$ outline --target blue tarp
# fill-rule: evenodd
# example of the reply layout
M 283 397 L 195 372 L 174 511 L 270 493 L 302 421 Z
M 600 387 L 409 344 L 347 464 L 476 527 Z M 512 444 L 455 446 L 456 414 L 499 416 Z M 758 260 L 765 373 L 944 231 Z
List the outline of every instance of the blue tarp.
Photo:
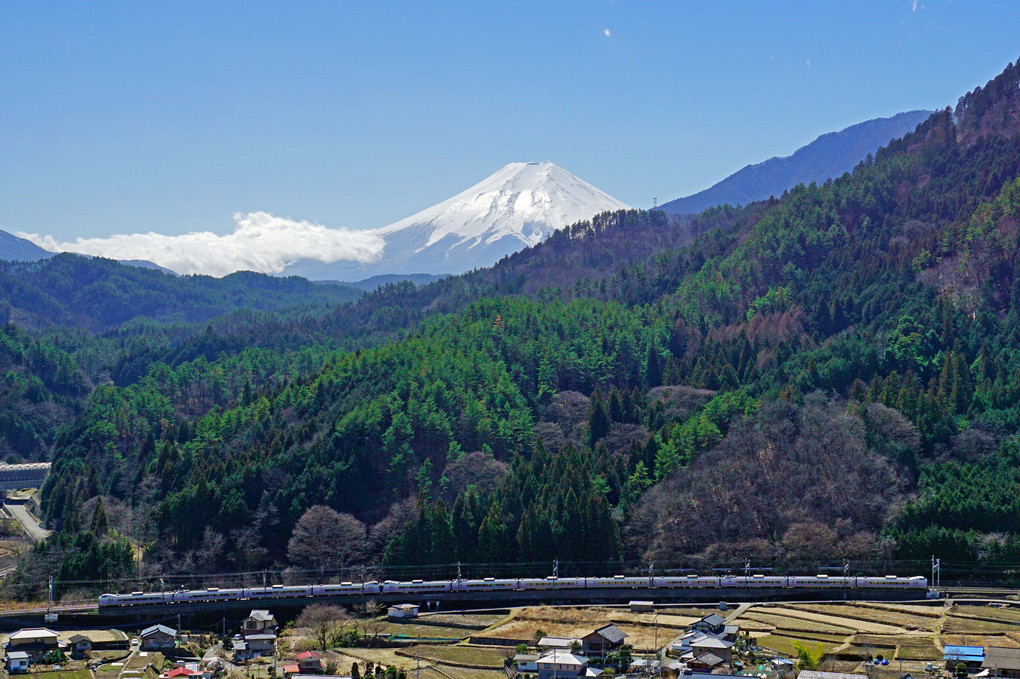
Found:
M 980 663 L 984 661 L 984 647 L 962 646 L 958 646 L 946 645 L 944 651 L 944 660 L 949 661 Z

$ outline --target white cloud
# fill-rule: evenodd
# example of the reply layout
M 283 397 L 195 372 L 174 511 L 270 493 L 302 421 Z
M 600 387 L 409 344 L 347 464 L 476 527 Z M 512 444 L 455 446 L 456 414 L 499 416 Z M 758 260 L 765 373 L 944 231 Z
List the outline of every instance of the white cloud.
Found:
M 612 39 L 612 35 L 610 30 L 607 27 L 603 32 L 605 36 L 606 37 Z
M 808 69 L 811 69 L 811 63 L 810 59 L 806 59 L 806 65 Z
M 382 254 L 385 242 L 373 232 L 331 228 L 305 221 L 297 221 L 275 216 L 265 212 L 234 213 L 235 228 L 231 234 L 221 235 L 206 231 L 172 235 L 149 233 L 119 234 L 103 238 L 78 238 L 73 241 L 61 242 L 48 235 L 21 233 L 16 234 L 50 251 L 65 251 L 123 260 L 134 259 L 147 260 L 183 274 L 199 273 L 220 276 L 240 270 L 249 270 L 267 273 L 278 273 L 290 264 L 302 259 L 310 259 L 326 263 L 347 260 L 369 262 L 377 260 Z

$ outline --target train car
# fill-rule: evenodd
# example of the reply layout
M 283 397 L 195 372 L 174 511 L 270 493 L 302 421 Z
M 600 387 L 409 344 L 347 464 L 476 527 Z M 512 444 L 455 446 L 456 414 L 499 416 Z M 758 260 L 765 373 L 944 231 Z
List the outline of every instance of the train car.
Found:
M 719 587 L 720 583 L 720 579 L 712 576 L 701 576 L 693 574 L 682 576 L 657 576 L 655 579 L 655 586 L 658 587 L 672 589 L 694 589 Z
M 893 575 L 887 575 L 883 577 L 877 576 L 872 576 L 858 577 L 858 586 L 862 588 L 895 589 L 903 589 L 912 588 L 927 589 L 927 579 L 922 576 L 905 577 L 901 577 Z
M 518 580 L 514 579 L 497 578 L 487 577 L 489 578 L 464 580 L 453 583 L 454 591 L 464 591 L 468 592 L 481 591 L 512 591 L 518 589 Z
M 560 578 L 549 575 L 546 579 L 536 578 L 525 578 L 520 580 L 520 589 L 525 590 L 544 590 L 567 589 L 581 589 L 585 588 L 585 578 Z
M 313 594 L 318 595 L 331 596 L 347 594 L 356 594 L 362 591 L 361 585 L 350 582 L 343 582 L 338 584 L 330 584 L 313 586 Z
M 761 574 L 754 574 L 750 576 L 742 576 L 735 578 L 735 586 L 739 587 L 754 588 L 786 588 L 788 579 L 784 576 L 773 576 Z
M 648 587 L 650 581 L 648 576 L 635 576 L 615 575 L 615 576 L 603 578 L 585 578 L 585 588 L 631 588 L 631 589 Z
M 414 580 L 409 583 L 405 582 L 401 584 L 401 591 L 405 591 L 414 593 L 423 592 L 444 592 L 451 591 L 451 585 L 450 581 L 440 580 L 442 581 L 432 581 Z

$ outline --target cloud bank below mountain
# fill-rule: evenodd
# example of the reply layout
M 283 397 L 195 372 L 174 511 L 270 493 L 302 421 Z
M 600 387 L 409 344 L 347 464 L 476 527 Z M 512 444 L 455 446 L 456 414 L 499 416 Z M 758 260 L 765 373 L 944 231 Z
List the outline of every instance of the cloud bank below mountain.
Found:
M 232 233 L 221 235 L 207 231 L 168 235 L 153 232 L 145 233 L 119 234 L 101 238 L 80 238 L 62 243 L 51 236 L 18 232 L 17 235 L 53 252 L 64 251 L 123 260 L 147 260 L 182 274 L 203 274 L 222 276 L 240 270 L 248 270 L 271 274 L 279 273 L 298 260 L 312 260 L 325 263 L 331 263 L 345 260 L 363 263 L 373 262 L 381 257 L 385 243 L 375 232 L 332 228 L 305 221 L 297 221 L 275 216 L 265 212 L 234 213 L 235 228 Z

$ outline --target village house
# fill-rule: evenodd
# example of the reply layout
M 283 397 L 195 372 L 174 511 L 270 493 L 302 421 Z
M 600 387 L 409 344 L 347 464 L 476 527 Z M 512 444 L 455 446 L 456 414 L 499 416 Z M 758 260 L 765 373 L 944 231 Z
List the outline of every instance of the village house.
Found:
M 6 661 L 8 668 L 8 672 L 12 674 L 28 672 L 30 664 L 30 657 L 28 653 L 23 651 L 15 651 L 6 653 Z
M 303 674 L 313 674 L 320 675 L 324 673 L 323 661 L 323 657 L 322 653 L 315 651 L 306 651 L 298 654 L 296 657 L 298 668 L 298 673 Z
M 739 633 L 739 626 L 733 624 L 727 625 L 725 619 L 718 615 L 713 613 L 691 624 L 687 629 L 730 641 L 735 641 Z
M 943 657 L 946 668 L 951 673 L 955 672 L 957 665 L 962 664 L 966 667 L 969 672 L 979 670 L 982 666 L 984 661 L 985 651 L 983 647 L 964 646 L 952 645 L 946 645 L 944 648 L 944 653 Z
M 732 659 L 732 650 L 733 642 L 707 635 L 690 641 L 690 648 L 695 658 L 708 654 L 712 654 L 718 657 L 725 663 L 730 663 Z
M 159 679 L 209 679 L 211 672 L 199 670 L 196 666 L 182 666 L 175 667 L 159 675 Z
M 246 637 L 251 634 L 277 633 L 277 623 L 274 616 L 267 610 L 260 610 L 256 609 L 251 611 L 249 615 L 243 623 L 242 630 L 242 634 Z
M 999 677 L 1016 678 L 1020 677 L 1020 648 L 986 647 L 981 669 L 987 670 L 990 677 Z
M 787 658 L 777 657 L 769 661 L 769 663 L 776 675 L 780 678 L 792 675 L 795 669 L 795 665 L 793 661 Z
M 570 650 L 575 644 L 580 648 L 581 639 L 544 636 L 537 643 L 538 650 L 543 653 L 552 650 Z
M 388 617 L 400 619 L 403 618 L 417 618 L 419 613 L 419 606 L 414 604 L 406 603 L 388 607 Z
M 592 668 L 593 672 L 589 674 L 589 658 L 572 653 L 567 650 L 557 649 L 544 654 L 537 660 L 538 679 L 555 679 L 572 677 L 595 676 L 600 672 Z
M 277 638 L 275 633 L 261 633 L 257 634 L 249 634 L 244 637 L 244 652 L 248 660 L 263 657 L 272 657 L 275 653 L 275 647 Z
M 58 650 L 67 651 L 67 644 L 60 640 L 58 633 L 47 628 L 25 628 L 10 634 L 5 648 L 7 653 L 20 651 L 27 653 L 31 661 L 37 663 L 42 661 L 49 652 Z
M 519 672 L 534 673 L 538 671 L 538 665 L 537 665 L 540 655 L 536 654 L 518 653 L 514 656 L 513 661 L 515 666 Z
M 242 624 L 242 634 L 235 635 L 232 641 L 232 648 L 235 662 L 243 662 L 262 657 L 271 657 L 275 655 L 277 635 L 277 623 L 274 616 L 267 610 L 256 609 L 251 611 L 249 615 Z
M 587 656 L 602 657 L 609 653 L 620 649 L 628 635 L 614 625 L 610 624 L 597 629 L 581 638 L 582 653 Z
M 92 639 L 81 634 L 75 634 L 69 638 L 71 657 L 75 659 L 83 659 L 91 655 L 92 647 Z
M 176 646 L 177 630 L 161 624 L 157 624 L 144 629 L 139 633 L 140 643 L 140 650 L 147 651 L 159 651 L 172 649 Z
M 684 664 L 692 671 L 699 671 L 712 672 L 717 668 L 725 664 L 724 660 L 714 654 L 710 653 L 703 653 L 695 657 L 693 656 L 683 660 Z
M 691 624 L 688 629 L 702 632 L 706 634 L 718 635 L 722 635 L 725 625 L 725 619 L 718 615 L 713 613 Z

